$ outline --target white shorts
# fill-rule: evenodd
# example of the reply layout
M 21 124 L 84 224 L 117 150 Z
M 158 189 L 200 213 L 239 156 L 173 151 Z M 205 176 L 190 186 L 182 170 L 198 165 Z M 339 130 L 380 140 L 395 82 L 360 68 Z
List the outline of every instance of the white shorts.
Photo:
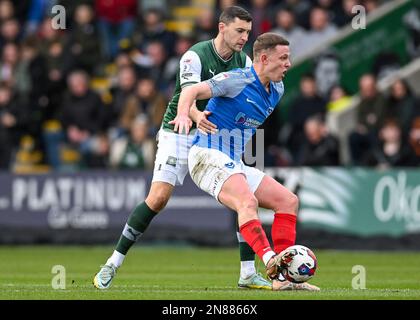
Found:
M 194 135 L 192 134 L 188 135 L 181 135 L 173 132 L 160 129 L 158 133 L 158 143 L 153 175 L 152 182 L 165 182 L 174 186 L 178 185 L 182 185 L 186 175 L 188 172 L 188 153 L 191 146 Z
M 191 147 L 188 158 L 188 167 L 192 179 L 199 188 L 208 193 L 217 199 L 224 183 L 231 175 L 239 173 L 245 174 L 250 190 L 255 193 L 265 174 L 261 171 L 253 167 L 247 166 L 241 161 L 236 163 L 232 159 L 222 152 L 215 149 L 203 148 L 195 145 Z

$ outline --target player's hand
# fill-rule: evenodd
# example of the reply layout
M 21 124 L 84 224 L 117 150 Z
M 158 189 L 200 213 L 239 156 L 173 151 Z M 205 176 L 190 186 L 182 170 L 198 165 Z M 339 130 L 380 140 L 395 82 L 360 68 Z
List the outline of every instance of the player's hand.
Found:
M 208 134 L 213 134 L 217 132 L 217 126 L 208 120 L 207 118 L 211 113 L 211 111 L 202 111 L 204 112 L 199 112 L 196 118 L 196 123 L 198 130 L 199 130 L 203 133 Z
M 177 132 L 181 134 L 183 133 L 188 134 L 190 129 L 192 125 L 192 120 L 186 115 L 177 115 L 174 120 L 170 121 L 169 124 L 173 124 L 174 126 L 174 132 Z

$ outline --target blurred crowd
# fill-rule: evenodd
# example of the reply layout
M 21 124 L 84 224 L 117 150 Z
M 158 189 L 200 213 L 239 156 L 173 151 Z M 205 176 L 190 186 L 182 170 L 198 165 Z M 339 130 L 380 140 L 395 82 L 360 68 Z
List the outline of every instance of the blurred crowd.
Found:
M 172 32 L 165 23 L 170 18 L 172 2 L 163 0 L 156 1 L 128 0 L 0 0 L 0 170 L 17 170 L 26 164 L 42 165 L 53 170 L 93 168 L 152 169 L 156 147 L 155 138 L 168 102 L 172 96 L 180 58 L 195 42 L 210 39 L 217 34 L 217 18 L 225 7 L 236 4 L 246 7 L 253 15 L 253 26 L 247 49 L 249 54 L 254 40 L 261 33 L 271 31 L 283 34 L 291 43 L 292 60 L 296 60 L 336 36 L 340 29 L 348 25 L 355 14 L 351 9 L 358 4 L 363 5 L 369 14 L 382 5 L 384 1 L 374 0 L 282 0 L 216 1 L 213 8 L 202 8 L 190 33 Z M 377 91 L 377 72 L 362 76 L 359 82 L 361 101 L 358 111 L 356 128 L 349 136 L 351 164 L 366 166 L 418 166 L 420 157 L 420 102 L 403 80 L 396 80 L 387 96 Z M 326 113 L 345 107 L 351 98 L 343 87 L 335 86 L 326 95 L 318 93 L 315 75 L 309 74 L 300 79 L 301 95 L 293 102 L 286 122 L 280 125 L 272 116 L 266 125 L 266 164 L 284 166 L 341 166 L 339 140 L 328 132 L 325 121 Z M 62 5 L 65 9 L 65 29 L 54 28 L 57 17 L 52 11 L 53 5 Z

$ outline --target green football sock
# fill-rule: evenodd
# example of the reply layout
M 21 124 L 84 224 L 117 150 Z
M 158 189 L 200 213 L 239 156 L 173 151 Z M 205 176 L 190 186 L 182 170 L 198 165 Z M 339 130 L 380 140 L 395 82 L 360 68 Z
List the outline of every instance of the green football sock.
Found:
M 116 247 L 116 251 L 120 252 L 121 254 L 126 255 L 131 246 L 132 246 L 145 231 L 149 225 L 152 219 L 156 216 L 157 212 L 155 212 L 149 208 L 145 202 L 140 203 L 142 204 L 137 205 L 129 217 L 119 240 Z
M 255 253 L 253 250 L 249 245 L 242 237 L 239 231 L 237 231 L 237 236 L 239 244 L 240 258 L 241 261 L 254 261 L 255 259 Z
M 239 244 L 240 256 L 240 260 L 243 261 L 254 261 L 255 259 L 255 253 L 251 247 L 249 246 L 247 242 L 240 242 Z

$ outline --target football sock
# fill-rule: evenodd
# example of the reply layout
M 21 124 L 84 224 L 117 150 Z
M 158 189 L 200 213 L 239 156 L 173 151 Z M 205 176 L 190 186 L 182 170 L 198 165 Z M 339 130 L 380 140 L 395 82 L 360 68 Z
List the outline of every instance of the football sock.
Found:
M 247 279 L 248 278 L 256 273 L 255 265 L 255 261 L 254 260 L 252 261 L 241 261 L 240 265 L 241 265 L 240 273 L 240 277 L 243 279 Z
M 256 219 L 247 222 L 240 227 L 240 232 L 242 236 L 250 246 L 253 250 L 260 258 L 264 262 L 265 266 L 272 256 L 275 255 L 270 246 L 270 244 L 263 229 L 260 221 Z
M 107 261 L 106 263 L 108 266 L 111 262 L 117 268 L 121 266 L 124 260 L 125 256 L 125 255 L 122 254 L 115 250 L 111 256 Z
M 297 219 L 296 215 L 285 213 L 274 213 L 274 220 L 272 226 L 272 239 L 274 247 L 274 252 L 279 253 L 290 246 L 295 245 L 296 235 L 296 223 Z
M 255 253 L 242 236 L 238 230 L 237 233 L 237 237 L 239 245 L 240 258 L 241 264 L 241 278 L 245 279 L 252 275 L 256 273 L 255 264 Z
M 145 202 L 140 203 L 142 204 L 137 205 L 133 211 L 130 215 L 125 226 L 121 236 L 118 242 L 115 250 L 125 256 L 130 248 L 146 230 L 152 219 L 156 216 L 157 212 L 155 212 L 149 208 Z

